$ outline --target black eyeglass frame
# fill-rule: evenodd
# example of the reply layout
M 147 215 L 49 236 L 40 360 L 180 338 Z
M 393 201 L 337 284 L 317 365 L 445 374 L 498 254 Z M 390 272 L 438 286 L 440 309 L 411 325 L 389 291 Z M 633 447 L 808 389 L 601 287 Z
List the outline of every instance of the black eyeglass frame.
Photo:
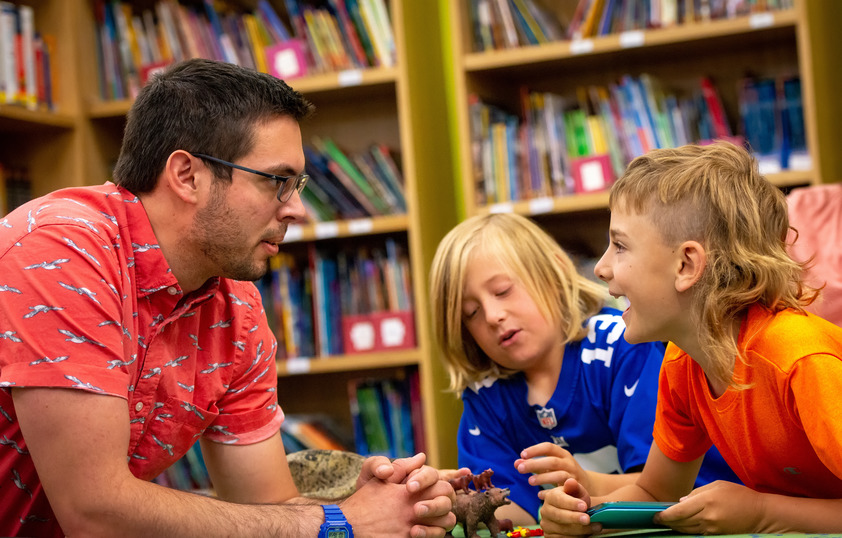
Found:
M 195 157 L 217 163 L 274 180 L 281 181 L 276 197 L 280 202 L 285 203 L 291 198 L 293 192 L 297 190 L 300 194 L 306 185 L 310 177 L 309 175 L 303 173 L 296 176 L 282 176 L 256 170 L 229 162 L 206 154 L 187 152 Z M 290 184 L 290 180 L 294 180 L 292 189 L 286 190 L 287 184 Z

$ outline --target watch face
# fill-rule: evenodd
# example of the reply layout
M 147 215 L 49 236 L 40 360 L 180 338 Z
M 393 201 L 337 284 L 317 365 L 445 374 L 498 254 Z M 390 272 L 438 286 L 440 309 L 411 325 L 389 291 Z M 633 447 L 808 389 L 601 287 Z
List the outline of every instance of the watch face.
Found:
M 334 527 L 330 527 L 327 531 L 326 538 L 348 538 L 348 534 L 346 529 L 342 528 Z

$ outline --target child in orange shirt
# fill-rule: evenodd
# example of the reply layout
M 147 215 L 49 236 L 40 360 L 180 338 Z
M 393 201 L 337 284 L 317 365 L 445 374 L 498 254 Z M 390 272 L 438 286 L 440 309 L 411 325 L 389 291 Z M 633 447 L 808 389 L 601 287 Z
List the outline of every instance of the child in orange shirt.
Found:
M 647 462 L 636 483 L 599 498 L 591 498 L 585 488 L 572 478 L 556 489 L 543 492 L 542 526 L 548 536 L 593 534 L 602 529 L 584 513 L 589 506 L 609 500 L 681 501 L 657 515 L 655 521 L 685 533 L 706 534 L 769 532 L 838 532 L 842 527 L 842 357 L 842 329 L 803 310 L 818 294 L 801 283 L 802 266 L 787 256 L 786 239 L 789 228 L 785 196 L 759 174 L 756 162 L 744 149 L 722 142 L 711 145 L 657 150 L 634 160 L 612 188 L 609 205 L 611 210 L 610 245 L 594 270 L 614 296 L 626 296 L 630 305 L 623 315 L 627 342 L 669 341 L 660 376 L 654 439 Z M 718 481 L 693 490 L 693 483 L 704 453 L 713 443 L 745 485 Z

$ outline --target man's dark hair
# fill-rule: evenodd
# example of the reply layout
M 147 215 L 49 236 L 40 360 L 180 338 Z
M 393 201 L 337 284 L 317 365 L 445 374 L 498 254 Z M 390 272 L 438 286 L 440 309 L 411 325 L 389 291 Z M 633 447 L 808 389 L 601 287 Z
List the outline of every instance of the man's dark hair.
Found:
M 191 59 L 173 65 L 151 79 L 141 90 L 127 116 L 121 151 L 113 173 L 115 183 L 138 195 L 153 190 L 170 154 L 178 149 L 211 155 L 232 162 L 249 153 L 254 143 L 254 127 L 278 116 L 289 116 L 300 122 L 314 112 L 313 105 L 284 82 L 270 75 L 227 63 L 203 59 Z M 217 177 L 230 178 L 230 169 L 212 162 L 206 162 Z

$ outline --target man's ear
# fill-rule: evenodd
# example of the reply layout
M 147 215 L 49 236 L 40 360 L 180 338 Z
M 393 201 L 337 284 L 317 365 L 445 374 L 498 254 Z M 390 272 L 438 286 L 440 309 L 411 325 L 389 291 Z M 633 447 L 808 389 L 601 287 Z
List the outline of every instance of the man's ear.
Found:
M 706 253 L 703 246 L 698 241 L 686 241 L 679 246 L 677 250 L 679 266 L 677 271 L 675 284 L 676 290 L 680 292 L 687 291 L 701 279 L 706 265 Z
M 175 150 L 168 158 L 163 172 L 165 185 L 179 198 L 188 203 L 196 203 L 199 198 L 199 186 L 201 179 L 196 177 L 196 173 L 201 170 L 197 165 L 198 159 L 193 157 L 187 152 L 183 150 Z

